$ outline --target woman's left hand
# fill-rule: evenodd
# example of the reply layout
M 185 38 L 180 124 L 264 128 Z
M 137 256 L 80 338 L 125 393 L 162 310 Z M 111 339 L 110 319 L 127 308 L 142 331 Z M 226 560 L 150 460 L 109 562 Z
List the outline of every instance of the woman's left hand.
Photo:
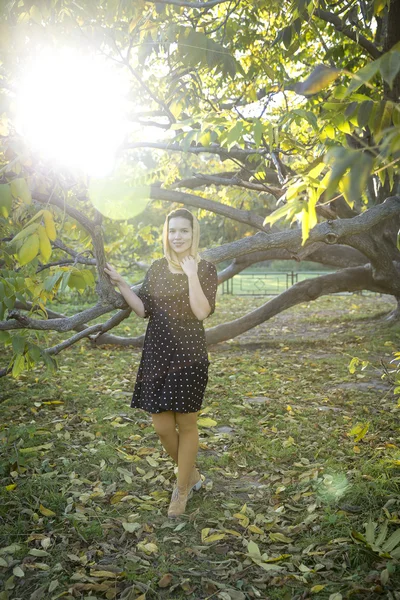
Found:
M 198 270 L 198 264 L 195 258 L 191 256 L 185 256 L 180 263 L 180 264 L 184 272 L 187 276 L 188 278 L 192 276 L 197 274 Z

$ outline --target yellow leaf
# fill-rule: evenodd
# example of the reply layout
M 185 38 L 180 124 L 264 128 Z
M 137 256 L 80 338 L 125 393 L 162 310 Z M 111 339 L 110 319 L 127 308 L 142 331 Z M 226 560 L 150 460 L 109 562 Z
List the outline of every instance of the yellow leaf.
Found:
M 44 210 L 43 213 L 45 228 L 47 235 L 50 241 L 55 241 L 57 236 L 54 222 L 52 213 L 48 210 Z
M 359 446 L 355 445 L 354 447 L 353 445 L 353 449 L 354 453 L 355 453 L 359 454 L 361 451 Z
M 115 504 L 121 501 L 122 501 L 123 498 L 128 495 L 128 492 L 121 491 L 117 491 L 111 498 L 110 500 L 110 504 Z
M 137 545 L 138 550 L 144 551 L 148 555 L 152 554 L 156 554 L 158 552 L 158 548 L 156 544 L 154 543 L 148 542 L 150 543 L 139 542 Z
M 365 422 L 367 423 L 359 423 L 354 426 L 353 426 L 348 435 L 351 436 L 355 436 L 355 437 L 354 441 L 357 442 L 364 438 L 367 433 L 369 429 L 369 422 Z
M 209 417 L 204 417 L 206 418 L 199 418 L 197 421 L 198 425 L 201 427 L 210 428 L 208 427 L 213 427 L 217 425 L 217 422 Z
M 41 504 L 40 503 L 39 509 L 40 513 L 48 517 L 56 516 L 56 513 L 53 511 L 47 508 L 46 508 Z
M 250 523 L 249 518 L 245 515 L 241 513 L 237 513 L 233 515 L 233 516 L 239 520 L 241 525 L 246 528 L 249 524 Z
M 209 536 L 208 536 L 202 541 L 205 543 L 211 543 L 222 539 L 226 537 L 225 534 L 221 533 L 216 533 Z
M 11 491 L 15 489 L 17 486 L 18 485 L 14 483 L 6 486 L 5 487 L 5 488 L 7 491 Z
M 228 533 L 237 537 L 242 537 L 242 535 L 238 532 L 234 530 L 230 529 L 224 529 L 224 532 L 227 533 Z
M 21 247 L 18 252 L 18 259 L 21 266 L 25 265 L 31 262 L 37 255 L 39 251 L 39 246 L 40 246 L 38 233 L 34 233 L 28 237 Z
M 316 585 L 312 587 L 311 590 L 312 593 L 317 593 L 323 590 L 326 586 L 324 585 Z
M 271 540 L 276 542 L 291 543 L 292 541 L 293 540 L 289 538 L 283 534 L 279 533 L 269 533 L 269 536 Z
M 90 570 L 90 575 L 94 577 L 111 578 L 116 578 L 121 574 L 109 571 L 103 570 Z
M 291 436 L 289 436 L 284 442 L 283 440 L 283 444 L 282 444 L 285 448 L 295 444 L 295 441 L 293 437 Z
M 322 90 L 335 81 L 341 72 L 341 70 L 321 64 L 316 66 L 312 72 L 304 82 L 297 83 L 295 86 L 295 92 L 307 96 L 312 95 Z
M 44 227 L 41 225 L 39 225 L 37 231 L 39 238 L 39 246 L 40 254 L 44 261 L 47 263 L 52 253 L 52 249 L 49 238 Z
M 201 541 L 204 542 L 204 540 L 208 535 L 210 531 L 210 528 L 203 528 L 201 534 Z
M 268 563 L 272 563 L 277 562 L 281 560 L 284 560 L 291 557 L 291 555 L 289 554 L 282 554 L 277 557 L 273 557 L 266 559 L 264 557 L 265 562 Z
M 248 526 L 248 530 L 254 533 L 258 534 L 262 534 L 265 532 L 255 525 L 253 524 Z

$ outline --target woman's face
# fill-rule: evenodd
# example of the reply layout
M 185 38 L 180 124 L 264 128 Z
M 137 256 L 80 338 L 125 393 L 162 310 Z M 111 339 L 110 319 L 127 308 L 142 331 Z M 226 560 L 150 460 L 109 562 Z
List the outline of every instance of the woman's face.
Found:
M 174 217 L 170 219 L 168 229 L 168 239 L 171 247 L 180 258 L 182 258 L 189 255 L 192 243 L 192 229 L 191 222 L 187 219 L 183 217 Z

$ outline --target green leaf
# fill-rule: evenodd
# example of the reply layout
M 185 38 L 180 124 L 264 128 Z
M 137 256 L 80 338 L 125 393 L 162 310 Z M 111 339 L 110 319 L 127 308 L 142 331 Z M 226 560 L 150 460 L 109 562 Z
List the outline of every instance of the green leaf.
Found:
M 12 338 L 12 345 L 14 354 L 21 354 L 24 352 L 25 348 L 25 344 L 26 342 L 25 337 L 17 335 L 13 335 Z
M 374 160 L 372 156 L 366 153 L 363 153 L 358 156 L 356 161 L 351 166 L 349 174 L 349 185 L 347 190 L 346 199 L 350 204 L 358 201 L 366 187 L 368 179 L 373 168 Z
M 374 0 L 374 4 L 373 9 L 374 15 L 375 15 L 379 16 L 380 14 L 384 9 L 387 5 L 387 1 L 389 0 Z
M 360 128 L 364 128 L 368 123 L 374 104 L 372 100 L 367 100 L 369 101 L 365 101 L 360 104 L 357 113 L 357 119 L 358 125 Z
M 264 126 L 260 119 L 256 119 L 254 122 L 254 126 L 253 131 L 254 141 L 256 145 L 256 147 L 259 147 L 261 143 L 263 131 L 264 131 Z
M 12 377 L 17 378 L 24 369 L 25 367 L 25 359 L 24 355 L 20 354 L 18 354 L 15 358 L 13 363 L 12 372 Z
M 55 286 L 59 280 L 63 277 L 63 272 L 59 271 L 47 277 L 44 281 L 43 285 L 44 289 L 48 292 L 52 291 Z
M 292 27 L 290 26 L 286 26 L 281 32 L 281 36 L 283 43 L 287 50 L 289 48 L 292 40 Z
M 379 547 L 380 547 L 386 538 L 387 533 L 388 529 L 388 523 L 386 520 L 383 525 L 381 527 L 379 531 L 379 533 L 375 541 L 375 545 Z
M 367 83 L 375 76 L 378 71 L 380 67 L 380 59 L 378 59 L 368 64 L 356 73 L 352 75 L 352 80 L 345 93 L 345 97 L 349 96 L 352 93 L 358 89 L 358 88 Z
M 11 211 L 12 205 L 12 196 L 11 189 L 9 184 L 0 184 L 0 216 L 7 218 Z
M 331 197 L 336 192 L 338 184 L 340 180 L 348 169 L 357 161 L 358 155 L 356 151 L 346 149 L 342 147 L 337 147 L 330 150 L 325 157 L 325 162 L 332 164 L 332 166 L 328 184 L 325 193 L 327 198 Z
M 400 528 L 399 528 L 391 535 L 382 547 L 382 549 L 386 552 L 390 552 L 395 549 L 395 547 L 399 545 L 400 543 Z
M 13 180 L 10 184 L 12 194 L 14 197 L 19 199 L 26 204 L 31 204 L 32 200 L 31 193 L 27 181 L 23 178 L 18 178 Z
M 368 543 L 372 544 L 374 543 L 375 535 L 375 531 L 377 524 L 376 522 L 373 522 L 371 518 L 370 518 L 365 528 L 366 534 L 366 539 Z M 356 437 L 355 441 L 358 441 Z
M 229 130 L 226 137 L 225 142 L 229 150 L 233 145 L 234 145 L 241 139 L 241 135 L 243 130 L 243 122 L 241 121 L 237 121 L 233 127 Z
M 254 541 L 250 541 L 248 544 L 247 549 L 249 555 L 251 555 L 251 557 L 261 558 L 261 554 L 260 550 L 258 546 Z
M 394 80 L 399 72 L 400 70 L 400 51 L 396 50 L 392 50 L 384 54 L 380 59 L 380 72 L 384 80 L 388 83 L 390 88 L 392 89 Z

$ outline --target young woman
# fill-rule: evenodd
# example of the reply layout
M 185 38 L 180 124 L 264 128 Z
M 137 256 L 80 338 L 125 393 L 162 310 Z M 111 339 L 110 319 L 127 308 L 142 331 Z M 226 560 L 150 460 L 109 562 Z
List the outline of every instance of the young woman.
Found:
M 200 409 L 208 379 L 208 368 L 209 364 L 202 321 L 214 312 L 217 287 L 217 273 L 214 265 L 200 258 L 198 253 L 199 237 L 199 224 L 195 216 L 187 209 L 177 209 L 168 214 L 164 225 L 163 234 L 164 258 L 153 262 L 137 295 L 130 288 L 120 275 L 109 264 L 105 270 L 111 280 L 119 289 L 128 304 L 139 317 L 149 318 L 142 355 L 131 405 L 151 413 L 154 427 L 164 448 L 178 466 L 177 483 L 174 488 L 168 513 L 171 519 L 184 513 L 187 501 L 194 489 L 199 490 L 203 481 L 195 465 L 199 441 L 197 425 L 197 413 Z

